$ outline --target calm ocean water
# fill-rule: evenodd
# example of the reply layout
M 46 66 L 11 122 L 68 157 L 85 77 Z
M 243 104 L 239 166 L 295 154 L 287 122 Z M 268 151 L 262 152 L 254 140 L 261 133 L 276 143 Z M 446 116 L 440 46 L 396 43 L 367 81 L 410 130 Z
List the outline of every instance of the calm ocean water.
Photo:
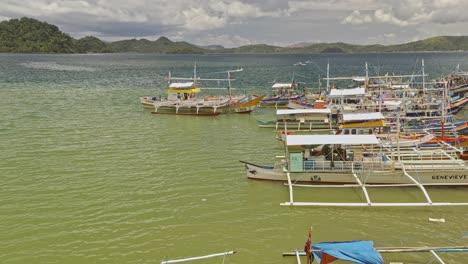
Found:
M 269 93 L 272 81 L 290 81 L 294 70 L 298 81 L 317 83 L 318 77 L 326 77 L 326 65 L 329 60 L 331 76 L 364 75 L 364 62 L 368 62 L 371 75 L 419 73 L 422 58 L 431 78 L 440 78 L 454 70 L 458 63 L 462 69 L 468 69 L 468 53 L 404 53 L 400 54 L 240 55 L 166 55 L 142 54 L 68 55 L 34 55 L 0 54 L 0 197 L 0 263 L 158 263 L 165 259 L 173 259 L 233 250 L 239 253 L 227 258 L 225 263 L 295 263 L 293 258 L 283 258 L 280 253 L 303 247 L 309 226 L 314 226 L 313 241 L 367 239 L 374 240 L 377 246 L 440 246 L 468 244 L 468 207 L 424 208 L 289 208 L 278 205 L 289 199 L 287 187 L 280 183 L 248 180 L 238 159 L 270 164 L 282 151 L 271 130 L 257 128 L 255 120 L 273 116 L 273 110 L 259 109 L 249 115 L 223 115 L 215 117 L 198 117 L 154 115 L 137 103 L 140 96 L 165 94 L 165 77 L 170 70 L 173 76 L 191 76 L 194 62 L 198 64 L 198 75 L 204 77 L 224 77 L 214 72 L 241 67 L 245 70 L 235 75 L 237 92 Z M 296 200 L 329 199 L 336 201 L 360 200 L 364 197 L 358 190 L 304 190 L 297 193 Z M 422 201 L 421 193 L 413 189 L 387 189 L 370 192 L 375 201 Z M 435 201 L 468 201 L 468 188 L 438 188 L 429 190 Z M 385 255 L 384 259 L 412 263 L 436 263 L 429 253 Z M 467 254 L 440 254 L 450 263 L 468 263 Z M 428 222 L 429 218 L 446 218 L 446 223 Z M 298 61 L 311 61 L 305 66 L 291 66 Z M 199 263 L 221 263 L 223 259 L 212 259 Z M 466 119 L 468 110 L 460 114 Z

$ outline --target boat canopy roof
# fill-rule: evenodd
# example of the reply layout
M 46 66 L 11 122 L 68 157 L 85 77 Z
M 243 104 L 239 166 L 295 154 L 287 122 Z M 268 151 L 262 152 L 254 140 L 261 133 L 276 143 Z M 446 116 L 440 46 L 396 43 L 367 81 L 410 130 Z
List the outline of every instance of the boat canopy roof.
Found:
M 195 82 L 186 82 L 182 83 L 171 83 L 169 86 L 169 88 L 189 88 L 193 87 L 194 83 Z
M 351 145 L 374 144 L 379 144 L 379 140 L 377 139 L 375 135 L 287 135 L 286 138 L 287 146 L 292 146 L 313 145 L 318 143 L 323 144 L 336 144 Z
M 331 109 L 324 108 L 326 109 L 281 109 L 277 110 L 276 115 L 286 115 L 305 114 L 331 114 Z
M 345 122 L 360 121 L 377 120 L 381 120 L 385 119 L 385 118 L 382 113 L 378 112 L 374 112 L 372 113 L 343 113 L 343 121 Z
M 330 92 L 329 97 L 335 97 L 350 96 L 361 95 L 365 95 L 365 88 L 357 87 L 359 88 L 345 89 L 331 89 Z
M 383 103 L 384 105 L 393 106 L 397 106 L 401 105 L 402 101 L 398 100 L 399 101 L 388 100 L 384 100 Z
M 290 88 L 292 87 L 292 83 L 276 83 L 271 87 L 274 88 Z
M 394 84 L 390 86 L 392 87 L 390 88 L 395 89 L 401 89 L 410 88 L 409 84 Z
M 363 82 L 367 79 L 364 77 L 353 77 L 352 80 L 358 82 Z
M 331 263 L 337 259 L 351 262 L 355 263 L 368 264 L 385 264 L 379 252 L 374 249 L 372 241 L 345 241 L 343 242 L 327 242 L 315 244 L 312 244 L 312 249 L 321 250 L 317 252 L 313 251 L 314 256 L 319 263 L 324 264 Z

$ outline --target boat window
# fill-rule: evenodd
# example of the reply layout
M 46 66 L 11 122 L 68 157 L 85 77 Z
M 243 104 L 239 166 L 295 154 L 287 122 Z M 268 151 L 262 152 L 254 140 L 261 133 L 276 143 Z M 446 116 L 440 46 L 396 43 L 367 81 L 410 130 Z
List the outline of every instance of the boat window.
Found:
M 347 129 L 345 129 L 345 133 L 343 134 L 348 135 L 350 131 Z
M 352 129 L 351 134 L 356 135 L 356 129 Z

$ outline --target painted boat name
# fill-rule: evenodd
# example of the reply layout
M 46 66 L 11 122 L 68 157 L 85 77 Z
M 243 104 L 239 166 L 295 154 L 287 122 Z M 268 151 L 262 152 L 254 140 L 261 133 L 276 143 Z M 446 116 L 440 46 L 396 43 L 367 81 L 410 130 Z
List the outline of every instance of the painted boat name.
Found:
M 453 180 L 468 179 L 467 175 L 448 175 L 444 176 L 440 175 L 439 175 L 432 176 L 432 179 L 435 180 Z

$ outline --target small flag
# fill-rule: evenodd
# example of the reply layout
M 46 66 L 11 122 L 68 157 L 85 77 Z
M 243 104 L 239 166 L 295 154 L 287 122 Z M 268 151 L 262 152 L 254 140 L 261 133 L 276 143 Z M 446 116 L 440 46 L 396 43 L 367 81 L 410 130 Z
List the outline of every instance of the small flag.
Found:
M 308 238 L 305 244 L 304 250 L 307 256 L 307 264 L 311 264 L 312 263 L 314 258 L 313 257 L 311 251 L 311 243 L 312 227 L 309 229 Z

